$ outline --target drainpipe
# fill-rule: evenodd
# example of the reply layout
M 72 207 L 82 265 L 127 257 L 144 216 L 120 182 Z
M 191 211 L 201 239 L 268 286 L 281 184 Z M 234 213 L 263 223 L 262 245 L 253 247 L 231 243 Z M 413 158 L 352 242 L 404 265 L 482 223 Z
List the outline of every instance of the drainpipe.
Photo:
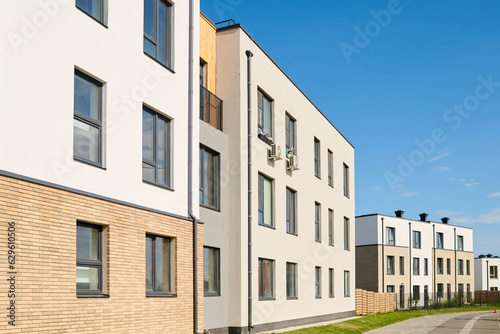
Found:
M 456 246 L 457 241 L 456 232 L 456 228 L 454 228 L 454 245 L 455 269 L 455 296 L 457 296 L 457 244 Z
M 194 128 L 194 105 L 193 101 L 194 97 L 194 84 L 193 80 L 194 70 L 194 0 L 189 0 L 189 54 L 188 77 L 188 214 L 193 222 L 193 314 L 194 318 L 193 325 L 195 334 L 199 334 L 198 329 L 199 326 L 198 321 L 198 247 L 198 231 L 197 229 L 198 219 L 193 212 L 193 157 L 194 153 L 193 148 L 194 140 L 193 136 Z
M 251 59 L 253 56 L 252 51 L 246 50 L 247 62 L 247 90 L 248 118 L 247 122 L 248 132 L 248 330 L 250 334 L 253 328 L 252 323 L 252 148 L 252 127 L 251 94 L 252 89 L 251 80 Z
M 411 226 L 411 222 L 407 223 L 409 224 L 409 280 L 410 298 L 411 298 L 413 293 L 412 282 L 412 266 L 413 262 L 412 255 L 412 249 Z
M 433 270 L 434 282 L 434 294 L 437 301 L 437 286 L 436 277 L 437 265 L 435 251 L 435 226 L 434 224 L 432 225 L 433 229 L 433 262 L 434 266 Z
M 490 261 L 486 260 L 486 270 L 487 286 L 487 291 L 489 291 L 489 277 L 490 279 L 489 274 L 490 276 L 489 269 L 489 262 Z
M 385 273 L 386 275 L 385 268 L 385 263 L 384 244 L 384 217 L 381 218 L 382 224 L 382 292 L 385 292 Z

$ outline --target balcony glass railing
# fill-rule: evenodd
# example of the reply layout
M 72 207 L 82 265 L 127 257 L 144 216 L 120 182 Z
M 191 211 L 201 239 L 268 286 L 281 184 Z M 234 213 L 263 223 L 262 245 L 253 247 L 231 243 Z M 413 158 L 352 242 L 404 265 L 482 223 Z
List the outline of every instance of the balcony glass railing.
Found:
M 221 131 L 222 131 L 223 102 L 223 101 L 204 87 L 200 85 L 200 119 L 209 124 L 213 127 Z

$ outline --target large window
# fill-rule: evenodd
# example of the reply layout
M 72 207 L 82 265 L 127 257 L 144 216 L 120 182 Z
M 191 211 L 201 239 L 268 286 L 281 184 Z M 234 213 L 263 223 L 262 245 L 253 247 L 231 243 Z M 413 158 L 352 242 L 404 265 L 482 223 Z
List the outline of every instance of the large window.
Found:
M 420 275 L 420 259 L 418 258 L 413 258 L 413 275 Z
M 274 299 L 274 260 L 265 259 L 259 258 L 258 261 L 258 268 L 259 286 L 258 284 L 259 292 L 259 299 Z
M 273 136 L 273 104 L 272 99 L 263 93 L 262 91 L 258 90 L 258 133 L 265 135 L 272 139 Z
M 296 136 L 296 120 L 291 116 L 287 113 L 285 116 L 285 120 L 286 142 L 286 156 L 288 157 L 293 154 L 293 155 L 297 155 Z
M 413 288 L 413 297 L 420 298 L 420 286 L 418 285 L 414 285 Z
M 413 231 L 413 248 L 420 249 L 421 247 L 421 232 L 419 231 Z
M 349 297 L 350 295 L 350 272 L 348 271 L 344 271 L 344 297 Z
M 334 211 L 330 209 L 328 211 L 328 243 L 330 246 L 334 246 Z
M 459 251 L 463 251 L 464 249 L 463 240 L 463 236 L 457 236 L 457 250 Z
M 216 248 L 208 247 L 204 247 L 203 249 L 204 263 L 203 261 L 204 269 L 203 275 L 204 283 L 204 292 L 205 296 L 216 296 L 220 295 L 220 249 Z
M 76 250 L 77 254 L 76 269 L 76 283 L 77 295 L 99 295 L 103 294 L 103 263 L 103 254 L 107 251 L 103 249 L 102 234 L 102 226 L 94 225 L 79 222 L 77 225 L 77 241 Z
M 333 152 L 330 150 L 328 150 L 328 185 L 332 187 L 333 187 Z
M 296 214 L 296 196 L 297 196 L 295 191 L 288 188 L 286 190 L 286 229 L 287 233 L 293 234 L 297 235 Z
M 443 284 L 442 283 L 438 283 L 437 286 L 437 297 L 439 298 L 443 298 L 444 288 Z
M 144 106 L 143 111 L 143 146 L 142 150 L 143 158 L 143 181 L 164 187 L 170 188 L 170 128 L 170 120 L 148 108 Z
M 449 258 L 447 258 L 447 275 L 451 275 L 451 259 Z
M 387 245 L 391 245 L 394 246 L 395 244 L 395 228 L 391 227 L 386 227 Z
M 172 239 L 158 236 L 148 235 L 146 237 L 146 296 L 170 295 L 174 293 L 173 285 L 174 281 L 172 277 L 173 272 L 172 267 L 172 259 L 176 258 L 172 254 Z
M 348 167 L 345 163 L 343 166 L 343 185 L 344 183 L 343 189 L 343 195 L 349 198 L 350 194 L 349 183 L 349 165 Z
M 274 227 L 273 200 L 273 180 L 259 173 L 258 182 L 258 220 L 259 224 L 270 227 Z
M 424 258 L 424 275 L 427 276 L 428 274 L 428 258 Z
M 320 140 L 316 138 L 314 138 L 314 172 L 316 177 L 321 178 L 321 172 L 320 159 L 321 153 L 320 144 Z
M 497 279 L 498 277 L 498 267 L 496 266 L 490 266 L 490 278 L 493 279 Z
M 104 8 L 105 0 L 76 0 L 76 6 L 83 11 L 98 21 L 104 24 Z
M 220 154 L 202 146 L 200 149 L 200 173 L 199 177 L 200 197 L 200 205 L 214 209 L 219 209 L 219 197 L 220 192 L 219 188 L 220 172 Z
M 443 242 L 444 242 L 443 238 L 443 233 L 437 232 L 436 233 L 436 248 L 441 249 L 443 249 L 444 245 Z
M 401 256 L 399 258 L 399 273 L 400 275 L 404 275 L 405 270 L 404 269 L 405 267 L 404 262 L 405 264 L 404 258 L 405 257 Z
M 321 290 L 321 267 L 315 267 L 315 298 L 321 298 L 322 293 Z
M 329 270 L 329 296 L 330 298 L 334 298 L 334 270 L 335 269 L 331 268 Z
M 349 224 L 350 226 L 350 222 L 349 218 L 344 217 L 344 250 L 350 250 L 350 229 Z
M 317 242 L 321 242 L 321 204 L 317 202 L 315 202 L 315 241 Z
M 394 275 L 395 273 L 395 268 L 394 270 L 395 264 L 395 257 L 393 256 L 387 256 L 387 275 Z
M 458 261 L 458 270 L 457 268 L 458 275 L 462 275 L 464 274 L 463 269 L 463 261 L 464 260 L 460 259 Z
M 286 288 L 287 298 L 290 299 L 297 299 L 298 297 L 297 280 L 297 264 L 295 263 L 286 263 Z
M 102 83 L 76 70 L 75 69 L 74 84 L 74 134 L 73 151 L 74 159 L 94 165 L 98 166 L 102 166 Z
M 443 274 L 443 258 L 437 258 L 437 274 Z
M 470 260 L 466 260 L 466 271 L 467 275 L 470 275 Z
M 144 32 L 143 47 L 146 54 L 168 67 L 172 67 L 172 6 L 169 2 L 161 0 L 144 0 Z

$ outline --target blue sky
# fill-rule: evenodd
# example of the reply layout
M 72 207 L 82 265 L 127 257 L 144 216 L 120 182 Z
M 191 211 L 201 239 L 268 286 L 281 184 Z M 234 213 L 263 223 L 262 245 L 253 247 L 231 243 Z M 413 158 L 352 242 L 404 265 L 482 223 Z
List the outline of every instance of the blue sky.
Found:
M 427 212 L 430 220 L 438 221 L 445 216 L 451 217 L 451 223 L 474 228 L 474 250 L 477 255 L 490 253 L 500 256 L 500 25 L 500 1 L 486 0 L 477 1 L 443 0 L 438 2 L 410 0 L 391 1 L 319 0 L 306 2 L 275 0 L 271 1 L 245 0 L 201 0 L 201 9 L 214 23 L 230 18 L 241 24 L 350 141 L 356 147 L 356 215 L 375 213 L 391 214 L 398 209 L 405 210 L 405 217 L 418 219 L 418 213 Z

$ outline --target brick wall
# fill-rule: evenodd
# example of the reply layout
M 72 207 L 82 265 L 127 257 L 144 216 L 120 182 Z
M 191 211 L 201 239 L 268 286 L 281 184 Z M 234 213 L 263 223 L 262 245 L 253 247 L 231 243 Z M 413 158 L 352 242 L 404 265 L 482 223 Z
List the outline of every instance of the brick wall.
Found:
M 393 312 L 395 303 L 395 293 L 378 293 L 364 290 L 360 289 L 355 289 L 355 299 L 356 315 L 365 315 L 372 314 Z
M 0 175 L 0 254 L 3 258 L 0 262 L 0 310 L 0 333 L 159 333 L 184 334 L 193 332 L 193 283 L 192 222 L 169 216 L 16 179 Z M 107 239 L 107 278 L 107 288 L 110 298 L 76 298 L 76 228 L 77 220 L 105 226 Z M 145 298 L 145 237 L 146 233 L 175 238 L 175 286 L 177 297 Z M 15 327 L 8 325 L 7 310 L 10 300 L 6 295 L 9 289 L 7 259 L 7 238 L 8 222 L 16 222 L 16 318 Z M 203 327 L 203 229 L 199 223 L 198 257 L 199 265 L 199 315 L 200 332 Z

